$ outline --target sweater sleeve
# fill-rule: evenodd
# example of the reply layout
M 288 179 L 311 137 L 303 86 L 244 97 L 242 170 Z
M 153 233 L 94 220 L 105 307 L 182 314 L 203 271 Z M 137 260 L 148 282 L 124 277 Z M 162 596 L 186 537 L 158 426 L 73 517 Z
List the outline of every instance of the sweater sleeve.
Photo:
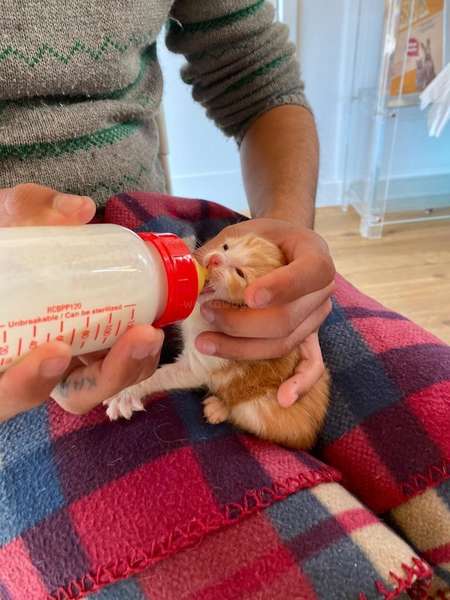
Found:
M 295 47 L 288 39 L 288 28 L 284 25 L 274 22 L 274 9 L 267 0 L 219 0 L 204 2 L 197 0 L 176 0 L 172 8 L 166 41 L 169 50 L 186 55 L 187 63 L 181 73 L 184 81 L 193 86 L 193 97 L 205 107 L 208 114 L 227 136 L 233 136 L 240 142 L 249 126 L 256 118 L 273 107 L 289 104 L 295 104 L 309 108 L 304 93 L 304 85 L 300 78 L 299 66 L 295 58 Z

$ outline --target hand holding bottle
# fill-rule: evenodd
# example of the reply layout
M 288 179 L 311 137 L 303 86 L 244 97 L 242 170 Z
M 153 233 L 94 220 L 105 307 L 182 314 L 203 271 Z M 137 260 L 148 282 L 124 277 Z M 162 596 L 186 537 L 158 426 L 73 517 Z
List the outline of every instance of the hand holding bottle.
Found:
M 149 325 L 139 325 L 125 332 L 106 355 L 102 354 L 85 355 L 81 358 L 74 359 L 69 345 L 63 342 L 57 341 L 41 344 L 0 376 L 0 422 L 32 408 L 46 401 L 50 394 L 68 411 L 78 414 L 86 413 L 104 400 L 125 388 L 150 376 L 158 364 L 164 334 Z M 61 194 L 53 190 L 33 184 L 25 184 L 10 189 L 0 190 L 0 227 L 51 225 L 81 225 L 90 221 L 95 213 L 95 205 L 91 199 L 71 195 Z

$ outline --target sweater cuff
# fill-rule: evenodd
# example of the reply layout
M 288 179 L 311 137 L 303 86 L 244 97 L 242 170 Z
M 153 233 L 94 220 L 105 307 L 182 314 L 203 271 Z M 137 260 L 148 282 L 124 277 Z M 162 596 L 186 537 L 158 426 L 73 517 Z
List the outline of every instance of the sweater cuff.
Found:
M 314 118 L 314 113 L 308 101 L 303 93 L 296 94 L 290 94 L 284 95 L 278 98 L 272 98 L 247 121 L 242 126 L 240 130 L 233 135 L 239 148 L 247 132 L 255 121 L 264 114 L 277 107 L 289 105 L 298 106 L 304 108 L 310 112 Z

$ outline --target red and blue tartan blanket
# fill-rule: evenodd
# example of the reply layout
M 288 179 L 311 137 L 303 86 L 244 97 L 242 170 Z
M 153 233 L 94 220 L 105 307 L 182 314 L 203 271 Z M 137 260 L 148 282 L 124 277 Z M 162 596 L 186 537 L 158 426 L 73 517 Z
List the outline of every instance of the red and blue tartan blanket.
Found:
M 194 391 L 155 395 L 145 411 L 128 422 L 109 423 L 101 406 L 83 418 L 66 414 L 52 402 L 0 424 L 0 600 L 64 600 L 89 596 L 98 600 L 221 600 L 238 598 L 260 600 L 359 600 L 400 598 L 407 591 L 413 598 L 450 598 L 450 348 L 406 319 L 364 296 L 339 276 L 333 310 L 321 330 L 321 345 L 333 379 L 332 402 L 319 443 L 312 454 L 290 451 L 240 433 L 228 425 L 211 426 L 203 421 L 199 393 Z M 184 236 L 194 233 L 201 243 L 242 217 L 214 203 L 139 193 L 112 198 L 103 219 L 137 230 L 170 231 Z M 169 333 L 162 360 L 171 361 L 176 353 L 176 338 Z

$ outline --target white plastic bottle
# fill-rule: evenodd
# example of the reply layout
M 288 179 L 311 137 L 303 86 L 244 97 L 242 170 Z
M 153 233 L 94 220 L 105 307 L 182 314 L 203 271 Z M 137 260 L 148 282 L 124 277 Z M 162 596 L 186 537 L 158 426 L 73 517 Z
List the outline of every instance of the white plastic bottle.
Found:
M 194 260 L 184 242 L 173 234 L 136 233 L 119 226 L 102 224 L 77 227 L 24 227 L 0 229 L 0 371 L 4 371 L 8 366 L 41 343 L 58 340 L 69 343 L 75 356 L 108 348 L 133 324 L 153 324 L 163 326 L 186 318 L 192 311 L 204 283 L 204 270 Z

